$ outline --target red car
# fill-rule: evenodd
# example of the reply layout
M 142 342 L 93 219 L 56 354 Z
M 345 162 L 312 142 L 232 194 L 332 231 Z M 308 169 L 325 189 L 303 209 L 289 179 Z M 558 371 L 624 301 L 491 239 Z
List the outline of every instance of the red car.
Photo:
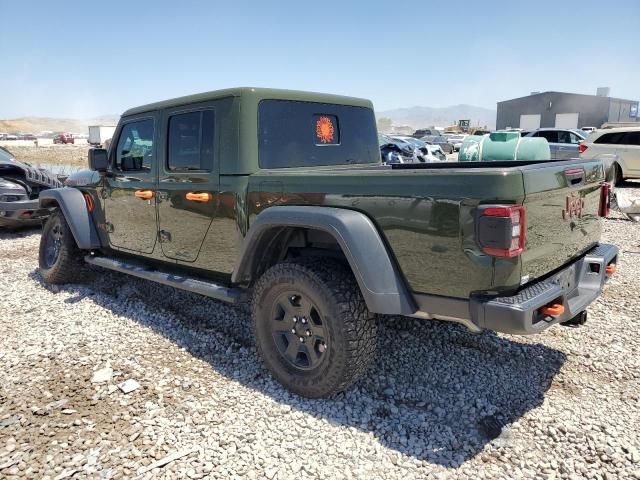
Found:
M 74 144 L 74 138 L 72 134 L 57 134 L 53 139 L 53 143 L 56 144 Z

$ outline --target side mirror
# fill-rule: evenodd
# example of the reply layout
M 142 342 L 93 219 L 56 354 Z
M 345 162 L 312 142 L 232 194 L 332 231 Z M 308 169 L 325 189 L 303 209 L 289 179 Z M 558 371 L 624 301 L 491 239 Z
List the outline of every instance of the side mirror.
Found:
M 93 148 L 88 150 L 88 159 L 89 169 L 100 172 L 106 172 L 109 165 L 108 154 L 106 149 L 98 148 Z

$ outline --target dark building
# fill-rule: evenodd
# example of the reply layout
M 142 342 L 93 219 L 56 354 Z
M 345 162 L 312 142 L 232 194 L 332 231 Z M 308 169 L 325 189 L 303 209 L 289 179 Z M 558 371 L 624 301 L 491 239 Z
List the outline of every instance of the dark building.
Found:
M 638 101 L 627 100 L 609 97 L 607 88 L 598 90 L 599 95 L 587 95 L 549 91 L 540 93 L 535 92 L 528 96 L 504 101 L 497 103 L 496 129 L 515 128 L 524 128 L 528 129 L 541 127 L 578 128 L 590 126 L 600 128 L 605 122 L 633 122 L 638 120 Z

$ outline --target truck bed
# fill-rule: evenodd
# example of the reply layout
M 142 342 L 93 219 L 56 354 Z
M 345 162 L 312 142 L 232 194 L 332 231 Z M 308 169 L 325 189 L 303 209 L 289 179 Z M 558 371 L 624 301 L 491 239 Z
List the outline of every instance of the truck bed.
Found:
M 479 292 L 509 293 L 580 256 L 598 242 L 601 228 L 598 213 L 600 198 L 600 184 L 603 179 L 601 162 L 577 160 L 562 161 L 530 161 L 411 164 L 388 166 L 359 166 L 305 169 L 297 168 L 264 170 L 249 177 L 249 205 L 250 220 L 263 209 L 273 205 L 321 205 L 353 209 L 365 213 L 375 222 L 391 249 L 412 291 L 431 294 L 464 298 Z M 489 204 L 520 204 L 526 206 L 526 248 L 522 255 L 514 258 L 497 258 L 484 254 L 477 244 L 475 215 L 479 206 Z M 575 198 L 584 203 L 580 215 L 562 216 L 567 206 L 567 198 Z M 564 172 L 580 171 L 581 179 L 575 183 Z

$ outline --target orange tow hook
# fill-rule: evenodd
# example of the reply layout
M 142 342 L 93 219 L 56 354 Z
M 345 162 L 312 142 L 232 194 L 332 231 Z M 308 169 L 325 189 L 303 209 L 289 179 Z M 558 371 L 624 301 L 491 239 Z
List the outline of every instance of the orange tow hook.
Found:
M 605 271 L 608 276 L 610 276 L 616 273 L 616 265 L 614 264 L 609 264 L 611 265 L 607 265 Z
M 565 310 L 564 306 L 560 304 L 552 304 L 541 308 L 541 310 L 540 310 L 542 314 L 550 316 L 555 317 L 559 316 L 563 314 Z

